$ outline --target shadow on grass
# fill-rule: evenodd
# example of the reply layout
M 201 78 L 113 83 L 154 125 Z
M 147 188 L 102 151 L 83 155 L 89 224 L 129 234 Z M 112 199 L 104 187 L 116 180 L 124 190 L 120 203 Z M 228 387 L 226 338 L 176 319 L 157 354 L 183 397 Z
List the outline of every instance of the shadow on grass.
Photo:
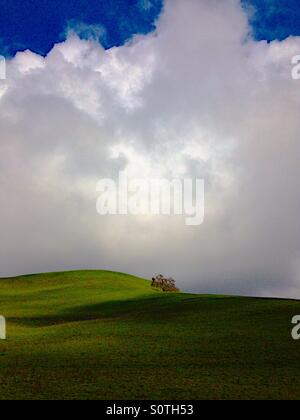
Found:
M 173 313 L 178 317 L 178 312 L 173 308 L 183 305 L 176 305 L 176 299 L 178 304 L 182 303 L 182 300 L 174 298 L 174 295 L 168 294 L 158 294 L 157 296 L 151 297 L 139 297 L 134 299 L 103 302 L 97 304 L 77 306 L 59 311 L 59 307 L 56 314 L 48 314 L 38 317 L 24 317 L 9 318 L 8 321 L 20 326 L 31 327 L 45 327 L 70 323 L 78 322 L 114 319 L 135 320 L 142 319 L 145 321 L 155 319 L 157 320 L 161 318 L 165 319 Z
M 115 300 L 93 304 L 78 306 L 60 310 L 58 307 L 55 314 L 51 313 L 42 315 L 38 317 L 22 317 L 9 318 L 8 321 L 16 325 L 35 328 L 53 326 L 79 322 L 109 320 L 120 320 L 136 322 L 172 323 L 187 317 L 200 316 L 202 320 L 210 317 L 215 320 L 217 316 L 227 317 L 225 316 L 233 317 L 237 314 L 247 310 L 247 302 L 253 302 L 253 299 L 226 296 L 218 297 L 204 295 L 202 296 L 188 295 L 180 293 L 158 293 L 157 295 L 147 296 L 143 296 L 132 299 L 124 300 Z M 279 300 L 263 299 L 257 298 L 255 306 L 251 305 L 253 311 L 267 311 L 272 308 L 269 304 L 281 302 Z M 289 302 L 281 301 L 282 304 Z

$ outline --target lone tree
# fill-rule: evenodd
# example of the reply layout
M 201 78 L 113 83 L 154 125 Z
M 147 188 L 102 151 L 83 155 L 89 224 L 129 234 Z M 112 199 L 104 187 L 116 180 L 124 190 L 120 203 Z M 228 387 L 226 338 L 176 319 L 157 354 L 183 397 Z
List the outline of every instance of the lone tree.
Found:
M 152 287 L 159 289 L 165 292 L 177 292 L 180 290 L 176 287 L 176 283 L 174 279 L 172 278 L 166 278 L 162 275 L 161 274 L 152 279 Z

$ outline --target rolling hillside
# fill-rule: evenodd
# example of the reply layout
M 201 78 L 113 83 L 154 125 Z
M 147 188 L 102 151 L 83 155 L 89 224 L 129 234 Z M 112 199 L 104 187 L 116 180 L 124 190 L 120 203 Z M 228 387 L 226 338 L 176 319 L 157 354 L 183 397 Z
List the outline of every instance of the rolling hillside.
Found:
M 291 318 L 300 313 L 300 302 L 295 301 L 181 294 L 168 294 L 151 289 L 150 282 L 123 274 L 100 271 L 86 271 L 38 275 L 0 280 L 0 313 L 8 319 L 8 339 L 0 342 L 0 399 L 229 399 L 279 399 L 300 398 L 300 366 L 299 361 L 300 343 L 291 340 Z

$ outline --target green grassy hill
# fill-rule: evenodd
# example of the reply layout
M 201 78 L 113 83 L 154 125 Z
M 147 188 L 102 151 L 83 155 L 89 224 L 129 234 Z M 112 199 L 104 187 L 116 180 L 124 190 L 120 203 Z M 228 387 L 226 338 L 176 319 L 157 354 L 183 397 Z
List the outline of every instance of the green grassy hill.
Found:
M 0 313 L 8 319 L 8 339 L 0 342 L 0 399 L 209 399 L 300 398 L 300 343 L 291 340 L 291 318 L 300 313 L 300 302 L 296 301 L 191 295 L 181 293 L 168 294 L 151 289 L 150 282 L 123 274 L 98 271 L 87 271 L 30 276 L 0 280 Z

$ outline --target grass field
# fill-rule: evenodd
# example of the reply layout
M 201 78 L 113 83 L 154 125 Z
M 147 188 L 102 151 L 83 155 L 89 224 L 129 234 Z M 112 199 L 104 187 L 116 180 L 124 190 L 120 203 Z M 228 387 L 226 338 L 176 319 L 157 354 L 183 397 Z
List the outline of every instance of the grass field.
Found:
M 291 318 L 300 313 L 300 302 L 295 301 L 181 294 L 167 294 L 151 289 L 150 282 L 123 274 L 99 271 L 87 271 L 39 275 L 0 280 L 0 313 L 8 319 L 8 339 L 0 342 L 0 399 L 279 399 L 300 399 L 300 342 L 291 340 Z

